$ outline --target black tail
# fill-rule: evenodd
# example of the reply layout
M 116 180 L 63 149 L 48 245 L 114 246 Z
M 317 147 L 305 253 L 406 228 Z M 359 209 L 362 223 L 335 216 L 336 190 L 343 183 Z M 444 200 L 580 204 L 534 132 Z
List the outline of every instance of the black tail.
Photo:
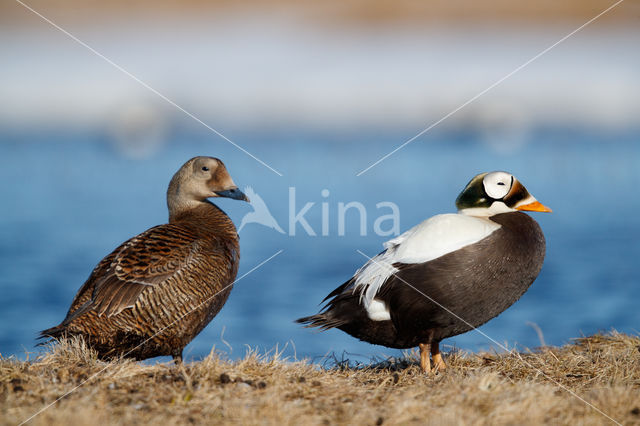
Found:
M 348 323 L 349 314 L 346 316 L 341 301 L 352 297 L 352 292 L 346 290 L 352 283 L 353 277 L 331 292 L 322 302 L 327 302 L 320 313 L 311 316 L 300 318 L 295 321 L 297 323 L 305 324 L 305 327 L 319 327 L 322 331 L 334 328 L 338 328 Z
M 303 324 L 307 327 L 319 327 L 322 331 L 337 327 L 344 325 L 347 321 L 336 318 L 333 318 L 331 314 L 330 310 L 314 315 L 300 318 L 295 321 L 297 323 Z

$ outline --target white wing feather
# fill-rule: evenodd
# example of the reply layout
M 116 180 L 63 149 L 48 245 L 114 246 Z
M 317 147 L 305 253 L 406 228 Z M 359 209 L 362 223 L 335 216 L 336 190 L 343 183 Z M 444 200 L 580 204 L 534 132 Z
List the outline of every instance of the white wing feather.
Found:
M 428 219 L 395 238 L 388 241 L 383 244 L 386 250 L 370 260 L 354 274 L 355 281 L 351 291 L 360 291 L 360 298 L 371 319 L 377 320 L 385 316 L 380 314 L 380 307 L 372 304 L 376 296 L 388 278 L 399 270 L 392 265 L 398 263 L 417 264 L 427 262 L 484 239 L 500 227 L 500 225 L 485 218 L 476 217 L 459 214 L 441 214 Z

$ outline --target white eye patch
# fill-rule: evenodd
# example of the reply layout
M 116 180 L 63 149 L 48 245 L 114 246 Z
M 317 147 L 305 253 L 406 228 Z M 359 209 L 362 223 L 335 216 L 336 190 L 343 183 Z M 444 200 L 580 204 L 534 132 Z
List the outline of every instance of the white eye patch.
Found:
M 484 187 L 485 191 L 489 197 L 499 200 L 506 196 L 510 190 L 513 182 L 513 177 L 511 174 L 504 172 L 491 172 L 484 177 L 483 182 Z

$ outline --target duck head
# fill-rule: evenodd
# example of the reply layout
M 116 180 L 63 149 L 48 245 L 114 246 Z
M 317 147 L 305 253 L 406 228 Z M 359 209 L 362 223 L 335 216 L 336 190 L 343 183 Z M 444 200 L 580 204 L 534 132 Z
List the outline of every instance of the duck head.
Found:
M 472 179 L 456 199 L 456 206 L 460 213 L 476 216 L 491 216 L 495 214 L 522 211 L 551 212 L 551 209 L 538 202 L 512 174 L 501 171 L 479 174 Z
M 240 191 L 229 174 L 223 162 L 217 158 L 201 156 L 188 160 L 175 174 L 171 180 L 167 193 L 167 202 L 171 216 L 181 211 L 195 207 L 205 202 L 207 198 L 223 197 L 246 201 L 250 201 L 244 193 Z

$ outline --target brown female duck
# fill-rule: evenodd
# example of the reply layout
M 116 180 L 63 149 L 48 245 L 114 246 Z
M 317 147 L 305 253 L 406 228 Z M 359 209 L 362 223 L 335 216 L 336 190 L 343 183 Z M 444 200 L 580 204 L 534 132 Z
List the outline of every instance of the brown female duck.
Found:
M 41 332 L 41 337 L 83 336 L 89 345 L 96 350 L 101 358 L 124 356 L 140 360 L 163 355 L 170 355 L 181 361 L 183 348 L 215 317 L 227 299 L 237 273 L 239 260 L 239 243 L 235 226 L 227 215 L 207 198 L 224 197 L 248 201 L 245 195 L 237 188 L 221 160 L 210 157 L 195 157 L 186 162 L 171 179 L 167 193 L 169 223 L 154 227 L 126 241 L 100 262 L 77 293 L 65 318 L 61 324 Z

